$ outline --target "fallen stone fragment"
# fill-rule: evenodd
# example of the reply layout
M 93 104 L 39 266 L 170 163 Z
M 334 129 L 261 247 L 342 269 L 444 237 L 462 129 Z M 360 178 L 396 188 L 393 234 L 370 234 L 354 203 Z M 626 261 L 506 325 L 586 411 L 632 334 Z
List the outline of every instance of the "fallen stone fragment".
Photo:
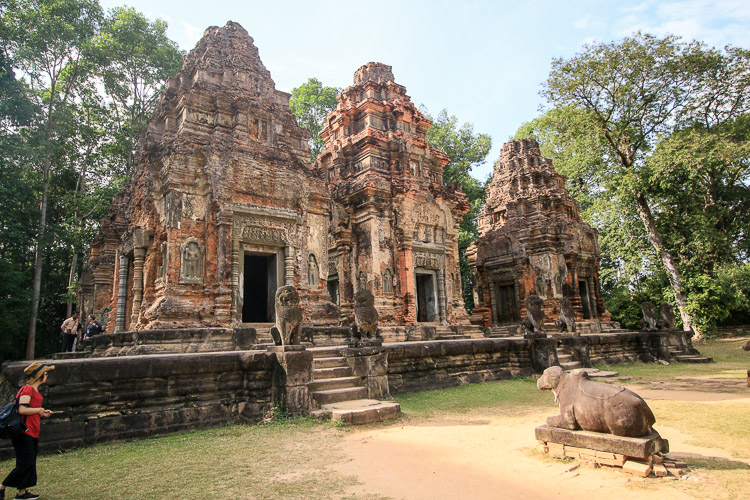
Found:
M 629 460 L 624 463 L 623 467 L 623 471 L 642 477 L 648 477 L 652 471 L 652 467 L 647 463 L 640 462 L 632 460 Z

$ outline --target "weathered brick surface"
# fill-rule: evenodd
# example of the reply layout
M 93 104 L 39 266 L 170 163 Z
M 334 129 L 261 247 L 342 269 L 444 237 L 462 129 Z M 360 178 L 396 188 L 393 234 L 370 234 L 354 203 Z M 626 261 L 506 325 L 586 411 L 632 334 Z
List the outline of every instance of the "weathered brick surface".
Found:
M 92 312 L 106 321 L 107 332 L 190 327 L 229 327 L 243 322 L 243 283 L 252 273 L 244 274 L 246 252 L 276 258 L 270 273 L 278 286 L 291 283 L 299 289 L 307 319 L 322 324 L 337 324 L 339 311 L 330 301 L 325 288 L 329 199 L 323 174 L 309 163 L 308 132 L 298 126 L 288 107 L 289 95 L 276 90 L 268 70 L 263 65 L 252 39 L 239 24 L 229 22 L 225 27 L 210 27 L 196 47 L 184 58 L 182 70 L 169 81 L 160 103 L 140 141 L 132 180 L 118 195 L 93 244 L 87 270 L 81 281 L 80 298 L 85 314 Z M 251 321 L 273 321 L 272 309 L 265 318 Z
M 45 407 L 64 412 L 44 420 L 40 442 L 43 451 L 72 448 L 103 442 L 139 438 L 236 422 L 258 420 L 271 408 L 274 355 L 263 352 L 245 351 L 217 353 L 144 356 L 57 361 L 47 384 L 41 387 Z M 26 363 L 8 363 L 3 366 L 3 393 L 13 393 L 20 385 Z M 0 457 L 10 457 L 13 452 L 8 442 L 2 442 Z
M 546 321 L 555 321 L 559 314 L 558 298 L 568 297 L 578 320 L 611 320 L 602 300 L 598 277 L 600 254 L 597 241 L 597 232 L 580 219 L 578 204 L 565 189 L 565 178 L 556 172 L 550 160 L 542 157 L 537 142 L 531 138 L 506 142 L 494 170 L 493 178 L 487 188 L 487 201 L 478 218 L 480 237 L 466 252 L 475 277 L 475 310 L 472 322 L 488 327 L 494 324 L 518 322 L 526 316 L 524 299 L 533 293 L 543 298 Z
M 451 324 L 469 323 L 462 301 L 458 260 L 458 230 L 463 214 L 470 208 L 459 186 L 443 184 L 443 169 L 450 159 L 443 153 L 426 143 L 426 132 L 432 124 L 418 110 L 402 86 L 396 83 L 390 66 L 378 63 L 368 63 L 355 72 L 353 84 L 340 94 L 337 108 L 329 114 L 321 135 L 327 145 L 318 158 L 318 164 L 327 176 L 334 205 L 329 246 L 330 274 L 336 276 L 342 313 L 351 318 L 354 294 L 361 287 L 369 288 L 375 297 L 381 325 L 413 325 L 419 322 Z
M 388 378 L 392 394 L 435 389 L 493 380 L 507 379 L 512 376 L 533 373 L 532 356 L 533 341 L 524 339 L 486 339 L 482 340 L 417 342 L 405 344 L 386 345 L 388 357 Z

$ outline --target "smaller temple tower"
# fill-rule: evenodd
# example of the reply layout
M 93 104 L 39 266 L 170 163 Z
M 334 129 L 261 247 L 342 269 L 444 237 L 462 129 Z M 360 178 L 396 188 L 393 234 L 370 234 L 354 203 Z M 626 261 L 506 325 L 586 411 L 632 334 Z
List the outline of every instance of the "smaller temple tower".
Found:
M 534 293 L 544 300 L 545 321 L 551 322 L 557 319 L 559 312 L 559 299 L 566 297 L 570 299 L 578 321 L 610 321 L 610 316 L 603 304 L 598 276 L 600 256 L 596 231 L 580 218 L 578 204 L 566 190 L 564 177 L 556 172 L 550 160 L 541 156 L 538 143 L 531 138 L 504 143 L 499 161 L 495 164 L 493 178 L 487 188 L 487 201 L 479 216 L 478 225 L 481 237 L 468 248 L 467 255 L 474 277 L 476 306 L 471 322 L 485 326 L 519 323 L 526 315 L 524 299 Z
M 426 132 L 432 124 L 415 107 L 403 86 L 395 83 L 391 67 L 380 63 L 369 63 L 355 72 L 353 84 L 339 95 L 337 108 L 329 114 L 321 136 L 327 145 L 316 161 L 327 177 L 332 202 L 328 257 L 328 290 L 340 307 L 343 318 L 351 317 L 355 291 L 366 287 L 373 292 L 382 325 L 451 324 L 469 324 L 462 300 L 458 259 L 458 231 L 462 216 L 470 207 L 458 185 L 443 185 L 443 168 L 450 160 L 444 153 L 429 146 L 426 141 Z

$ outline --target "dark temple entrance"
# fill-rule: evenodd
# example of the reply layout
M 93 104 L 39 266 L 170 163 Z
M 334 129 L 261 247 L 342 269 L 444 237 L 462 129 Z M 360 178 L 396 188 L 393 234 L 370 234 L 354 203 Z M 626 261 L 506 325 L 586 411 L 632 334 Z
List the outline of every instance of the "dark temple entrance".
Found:
M 582 307 L 583 319 L 591 319 L 591 313 L 589 297 L 588 288 L 586 281 L 581 280 L 579 283 L 579 291 Z
M 497 285 L 495 291 L 497 316 L 498 322 L 515 322 L 520 319 L 517 306 L 515 288 L 513 284 L 508 284 L 504 285 Z
M 417 311 L 417 322 L 433 322 L 437 321 L 436 299 L 433 274 L 424 274 L 416 273 Z
M 245 254 L 244 261 L 244 275 L 243 292 L 244 298 L 242 310 L 242 323 L 260 323 L 271 322 L 275 321 L 274 308 L 274 302 L 277 285 L 276 255 L 269 255 Z

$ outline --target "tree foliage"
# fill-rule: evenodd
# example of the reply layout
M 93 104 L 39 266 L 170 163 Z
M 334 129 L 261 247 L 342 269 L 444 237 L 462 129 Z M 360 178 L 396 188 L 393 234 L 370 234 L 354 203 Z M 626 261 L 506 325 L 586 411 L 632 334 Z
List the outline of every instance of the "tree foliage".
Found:
M 484 164 L 491 148 L 491 137 L 483 133 L 475 133 L 472 123 L 460 125 L 456 116 L 450 115 L 444 108 L 434 119 L 422 105 L 419 110 L 434 123 L 427 133 L 427 143 L 449 155 L 450 161 L 444 168 L 443 177 L 444 183 L 460 183 L 472 208 L 464 217 L 459 232 L 459 253 L 464 299 L 466 306 L 469 310 L 473 309 L 472 279 L 470 269 L 465 255 L 467 247 L 478 237 L 477 216 L 486 199 L 484 183 L 471 176 L 471 170 Z
M 152 22 L 132 9 L 117 8 L 105 16 L 96 0 L 0 0 L 0 128 L 0 166 L 3 183 L 0 192 L 0 271 L 7 277 L 0 289 L 0 310 L 6 318 L 7 326 L 0 348 L 0 359 L 21 357 L 24 342 L 20 323 L 28 324 L 25 357 L 32 358 L 39 349 L 44 355 L 57 350 L 59 326 L 72 299 L 71 291 L 89 243 L 98 226 L 98 220 L 106 214 L 113 194 L 129 175 L 138 135 L 155 106 L 159 92 L 168 77 L 178 70 L 181 54 L 165 34 L 166 25 L 161 21 Z
M 750 56 L 746 50 L 730 47 L 721 51 L 697 42 L 684 42 L 675 37 L 657 38 L 639 33 L 616 43 L 587 46 L 570 60 L 555 60 L 543 93 L 552 105 L 542 116 L 520 128 L 518 135 L 534 135 L 540 142 L 544 152 L 567 177 L 571 193 L 582 203 L 582 215 L 599 230 L 603 257 L 602 283 L 612 294 L 645 293 L 653 300 L 669 298 L 655 292 L 666 276 L 671 291 L 671 301 L 679 306 L 684 326 L 694 325 L 699 332 L 709 333 L 724 313 L 716 312 L 730 301 L 716 289 L 718 269 L 728 264 L 747 261 L 748 209 L 750 172 L 748 168 L 748 97 L 750 90 Z
M 326 145 L 318 133 L 324 128 L 326 116 L 337 107 L 337 96 L 342 90 L 338 88 L 325 86 L 316 78 L 309 78 L 307 82 L 293 89 L 289 104 L 290 110 L 297 119 L 299 126 L 311 132 L 310 147 L 311 163 L 314 163 L 317 157 Z

